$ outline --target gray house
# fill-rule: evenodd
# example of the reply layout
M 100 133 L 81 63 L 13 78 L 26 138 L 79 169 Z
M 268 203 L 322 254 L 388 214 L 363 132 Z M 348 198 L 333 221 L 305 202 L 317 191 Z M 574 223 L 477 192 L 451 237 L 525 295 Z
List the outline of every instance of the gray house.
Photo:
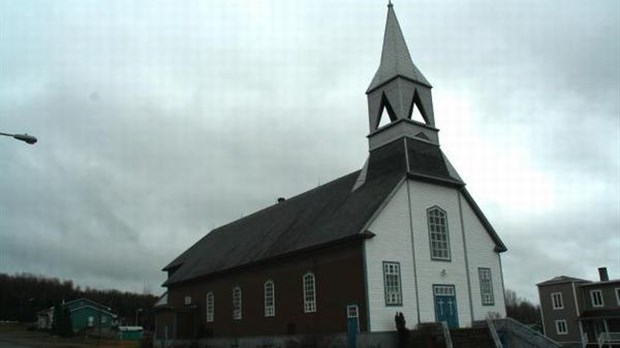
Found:
M 560 276 L 537 284 L 540 298 L 542 322 L 545 335 L 567 347 L 599 347 L 603 344 L 614 342 L 620 346 L 620 279 L 609 280 L 607 268 L 599 268 L 600 280 L 595 282 L 566 276 Z

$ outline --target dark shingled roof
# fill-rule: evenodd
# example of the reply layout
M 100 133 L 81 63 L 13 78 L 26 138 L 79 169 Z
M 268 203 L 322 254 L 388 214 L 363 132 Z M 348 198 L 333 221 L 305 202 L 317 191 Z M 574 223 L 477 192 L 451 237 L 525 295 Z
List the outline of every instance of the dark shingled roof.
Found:
M 602 309 L 591 309 L 584 312 L 579 316 L 578 320 L 584 320 L 605 319 L 609 319 L 616 318 L 620 319 L 620 310 L 617 308 L 606 308 Z
M 369 237 L 365 229 L 379 209 L 401 181 L 408 177 L 415 179 L 429 180 L 444 185 L 454 186 L 462 192 L 495 242 L 497 251 L 505 251 L 506 248 L 471 197 L 464 188 L 464 184 L 448 163 L 438 145 L 406 138 L 401 138 L 372 151 L 367 162 L 367 172 L 361 186 L 355 186 L 361 171 L 354 172 L 326 184 L 213 230 L 165 267 L 171 274 L 164 286 L 187 281 L 192 279 L 249 265 L 336 242 L 358 237 Z
M 573 283 L 571 282 L 580 283 L 589 283 L 590 281 L 578 278 L 571 277 L 565 276 L 558 276 L 551 279 L 537 284 L 537 286 L 546 285 L 556 284 L 567 283 Z
M 304 250 L 313 247 L 357 236 L 362 237 L 367 223 L 404 176 L 402 172 L 393 172 L 366 182 L 362 187 L 352 192 L 352 188 L 360 172 L 357 171 L 314 189 L 213 230 L 164 268 L 164 270 L 175 270 L 171 276 L 163 285 L 168 285 L 215 273 Z

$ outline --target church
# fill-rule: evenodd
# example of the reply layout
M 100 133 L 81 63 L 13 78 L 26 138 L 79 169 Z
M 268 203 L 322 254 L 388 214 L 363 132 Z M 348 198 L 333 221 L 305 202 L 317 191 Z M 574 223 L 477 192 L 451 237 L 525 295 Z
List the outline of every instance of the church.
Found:
M 288 199 L 280 199 L 273 205 L 213 230 L 163 268 L 168 277 L 164 284 L 168 293 L 158 302 L 156 318 L 156 338 L 189 339 L 325 334 L 350 332 L 377 333 L 395 330 L 394 313 L 403 313 L 409 329 L 420 323 L 445 322 L 450 327 L 469 327 L 474 321 L 505 315 L 503 275 L 500 254 L 508 250 L 466 188 L 464 182 L 441 149 L 433 108 L 431 84 L 413 63 L 393 7 L 389 4 L 379 67 L 366 90 L 368 105 L 368 157 L 361 169 Z M 420 122 L 411 117 L 415 108 L 421 116 Z

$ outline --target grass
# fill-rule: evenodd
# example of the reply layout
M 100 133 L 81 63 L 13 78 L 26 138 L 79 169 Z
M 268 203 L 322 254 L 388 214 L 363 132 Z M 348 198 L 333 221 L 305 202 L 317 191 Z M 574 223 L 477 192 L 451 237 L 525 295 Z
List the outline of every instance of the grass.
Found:
M 65 338 L 53 336 L 46 332 L 36 331 L 31 331 L 27 330 L 28 325 L 24 324 L 11 322 L 12 323 L 0 323 L 0 346 L 2 346 L 2 342 L 8 342 L 20 345 L 35 347 L 64 348 L 85 348 L 89 347 L 110 348 L 140 348 L 140 341 L 123 341 L 115 339 L 99 339 L 91 337 L 77 336 L 70 338 Z

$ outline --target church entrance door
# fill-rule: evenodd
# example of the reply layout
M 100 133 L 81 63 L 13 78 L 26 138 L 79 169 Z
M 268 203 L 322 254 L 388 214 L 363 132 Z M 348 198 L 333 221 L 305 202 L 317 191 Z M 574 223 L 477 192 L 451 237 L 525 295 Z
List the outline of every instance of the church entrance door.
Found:
M 455 289 L 454 285 L 434 285 L 433 287 L 436 319 L 437 322 L 445 321 L 449 328 L 458 328 L 459 325 L 458 320 L 457 306 Z

